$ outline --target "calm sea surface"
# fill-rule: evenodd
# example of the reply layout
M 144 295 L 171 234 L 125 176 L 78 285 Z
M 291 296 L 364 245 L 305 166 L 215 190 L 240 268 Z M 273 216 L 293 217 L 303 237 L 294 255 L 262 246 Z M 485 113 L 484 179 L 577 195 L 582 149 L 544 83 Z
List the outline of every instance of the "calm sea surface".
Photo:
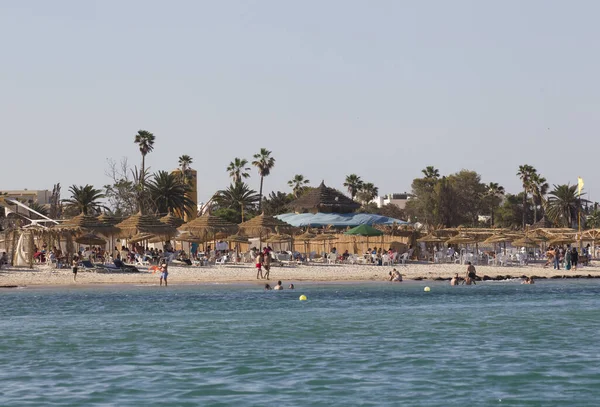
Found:
M 488 282 L 469 287 L 430 283 L 430 293 L 423 292 L 424 283 L 304 285 L 298 282 L 296 291 L 264 292 L 260 286 L 238 285 L 147 287 L 60 288 L 0 290 L 0 406 L 154 406 L 162 405 L 185 406 L 281 406 L 414 405 L 433 406 L 600 405 L 600 284 L 596 280 L 541 281 L 531 287 L 512 282 Z M 306 294 L 309 301 L 298 301 L 299 294 Z

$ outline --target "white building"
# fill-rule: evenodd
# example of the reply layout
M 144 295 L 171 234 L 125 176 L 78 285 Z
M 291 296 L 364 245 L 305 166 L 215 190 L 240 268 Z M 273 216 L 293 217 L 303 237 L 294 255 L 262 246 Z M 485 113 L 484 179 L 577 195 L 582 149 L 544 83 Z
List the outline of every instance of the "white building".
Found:
M 0 190 L 0 193 L 5 194 L 5 197 L 20 200 L 27 204 L 36 203 L 41 205 L 45 205 L 50 204 L 50 200 L 52 192 L 48 190 L 31 190 L 25 189 L 23 190 Z
M 393 193 L 388 195 L 380 196 L 376 197 L 371 203 L 375 203 L 379 208 L 389 204 L 393 204 L 397 206 L 401 209 L 405 209 L 406 203 L 410 198 L 410 194 L 406 193 Z

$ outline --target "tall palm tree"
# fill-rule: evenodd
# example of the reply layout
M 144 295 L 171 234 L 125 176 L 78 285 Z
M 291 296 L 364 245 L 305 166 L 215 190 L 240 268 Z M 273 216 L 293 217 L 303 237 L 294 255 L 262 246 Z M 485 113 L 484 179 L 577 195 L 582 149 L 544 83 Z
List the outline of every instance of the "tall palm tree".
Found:
M 439 178 L 440 174 L 438 169 L 437 169 L 433 166 L 427 166 L 426 168 L 421 171 L 427 179 L 437 180 Z
M 234 184 L 237 183 L 242 182 L 242 179 L 245 179 L 251 176 L 247 171 L 251 169 L 245 166 L 249 163 L 246 159 L 241 159 L 236 157 L 228 166 L 226 170 L 229 172 L 229 175 L 232 179 Z
M 294 196 L 294 197 L 298 198 L 301 192 L 304 190 L 305 186 L 309 184 L 310 182 L 309 180 L 304 178 L 304 176 L 300 174 L 296 174 L 292 180 L 288 181 L 288 185 L 292 188 Z
M 177 174 L 164 171 L 159 171 L 153 175 L 148 185 L 149 198 L 154 211 L 158 215 L 164 215 L 168 213 L 172 213 L 182 218 L 184 214 L 191 215 L 196 211 L 195 203 L 186 194 L 190 188 L 181 177 Z
M 263 202 L 262 209 L 266 215 L 273 216 L 281 214 L 288 212 L 287 206 L 293 199 L 289 196 L 290 195 L 280 191 L 275 192 L 271 192 L 268 197 L 263 197 Z
M 547 205 L 547 216 L 555 223 L 563 226 L 572 227 L 575 220 L 582 201 L 587 203 L 587 200 L 583 200 L 578 196 L 577 189 L 577 185 L 554 185 L 554 190 L 549 193 Z
M 99 212 L 104 206 L 99 201 L 105 197 L 101 190 L 96 189 L 90 184 L 83 186 L 72 185 L 69 189 L 72 198 L 62 200 L 68 208 L 74 208 L 83 214 L 90 214 Z
M 586 216 L 586 227 L 593 228 L 599 228 L 600 226 L 600 211 L 596 210 L 593 210 L 590 214 Z
M 191 181 L 191 173 L 190 171 L 191 167 L 192 162 L 193 164 L 193 159 L 191 156 L 187 155 L 181 155 L 178 159 L 180 174 L 184 182 L 187 184 Z
M 491 224 L 493 227 L 494 223 L 494 208 L 496 204 L 496 199 L 504 195 L 505 193 L 504 187 L 500 186 L 498 183 L 490 182 L 486 187 L 485 195 L 489 198 L 490 202 Z
M 370 183 L 363 183 L 361 188 L 357 195 L 358 195 L 359 199 L 362 203 L 366 205 L 366 204 L 374 199 L 378 196 L 378 189 L 374 184 L 369 182 Z
M 145 130 L 139 130 L 135 137 L 134 143 L 138 144 L 140 152 L 142 156 L 142 160 L 141 171 L 143 174 L 145 171 L 145 158 L 148 153 L 152 152 L 154 147 L 155 137 L 152 133 Z
M 531 177 L 530 183 L 530 187 L 532 196 L 531 198 L 534 211 L 534 223 L 538 222 L 537 221 L 537 207 L 539 204 L 543 212 L 545 201 L 545 196 L 548 192 L 549 186 L 544 177 L 537 173 L 533 173 Z
M 138 145 L 142 158 L 139 181 L 140 181 L 139 187 L 141 195 L 144 195 L 145 183 L 146 177 L 145 158 L 148 153 L 152 152 L 154 147 L 155 137 L 151 132 L 144 130 L 139 130 L 135 136 L 134 143 Z M 142 198 L 139 203 L 140 211 L 144 212 L 144 202 Z
M 346 187 L 353 200 L 362 187 L 363 183 L 362 179 L 358 175 L 354 174 L 349 174 L 351 175 L 346 176 L 343 186 Z
M 519 166 L 517 174 L 522 182 L 524 192 L 522 206 L 523 204 L 522 224 L 522 228 L 525 229 L 526 219 L 526 208 L 527 196 L 531 189 L 531 180 L 533 175 L 537 173 L 536 169 L 533 166 L 525 164 Z
M 253 156 L 254 160 L 251 164 L 258 168 L 258 171 L 261 178 L 260 184 L 259 195 L 258 211 L 261 212 L 261 208 L 263 192 L 263 185 L 264 177 L 268 176 L 271 170 L 275 164 L 275 159 L 271 156 L 271 152 L 265 148 L 261 148 L 260 152 Z
M 248 185 L 242 182 L 238 182 L 230 185 L 227 189 L 218 191 L 214 198 L 215 201 L 220 208 L 229 208 L 241 211 L 241 215 L 242 223 L 244 220 L 244 214 L 255 209 L 256 202 L 259 202 L 259 197 L 254 190 L 251 190 Z

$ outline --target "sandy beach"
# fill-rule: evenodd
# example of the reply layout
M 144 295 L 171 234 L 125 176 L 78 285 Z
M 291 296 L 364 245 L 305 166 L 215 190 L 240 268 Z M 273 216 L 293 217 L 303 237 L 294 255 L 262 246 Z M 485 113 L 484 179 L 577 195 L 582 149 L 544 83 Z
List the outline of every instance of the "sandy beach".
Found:
M 71 269 L 57 269 L 44 266 L 38 266 L 33 269 L 0 269 L 0 287 L 21 286 L 46 286 L 79 284 L 84 285 L 103 284 L 107 285 L 122 284 L 158 284 L 159 274 L 145 269 L 136 273 L 80 271 L 74 284 Z M 385 281 L 393 267 L 369 265 L 326 265 L 318 264 L 291 266 L 276 266 L 271 269 L 270 281 L 282 280 L 286 283 L 305 281 L 316 282 L 347 281 Z M 195 267 L 169 267 L 169 284 L 174 285 L 180 284 L 225 283 L 251 283 L 264 284 L 266 280 L 256 280 L 256 269 L 250 265 L 234 265 Z M 477 276 L 494 279 L 519 278 L 524 275 L 540 278 L 600 278 L 600 267 L 593 265 L 575 270 L 554 270 L 550 267 L 544 269 L 540 263 L 522 267 L 516 266 L 501 267 L 477 266 Z M 444 264 L 410 263 L 406 267 L 394 265 L 403 275 L 405 280 L 432 280 L 449 279 L 456 273 L 463 277 L 467 267 L 463 265 Z

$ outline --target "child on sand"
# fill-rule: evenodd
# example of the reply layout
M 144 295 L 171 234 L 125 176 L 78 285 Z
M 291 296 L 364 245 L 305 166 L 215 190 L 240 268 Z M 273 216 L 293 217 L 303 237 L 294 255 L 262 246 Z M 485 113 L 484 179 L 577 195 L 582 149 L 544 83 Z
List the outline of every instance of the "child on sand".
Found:
M 264 256 L 262 252 L 259 252 L 259 253 L 256 258 L 257 277 L 255 278 L 259 279 L 259 275 L 261 279 L 263 278 L 262 269 L 262 264 L 264 260 Z

